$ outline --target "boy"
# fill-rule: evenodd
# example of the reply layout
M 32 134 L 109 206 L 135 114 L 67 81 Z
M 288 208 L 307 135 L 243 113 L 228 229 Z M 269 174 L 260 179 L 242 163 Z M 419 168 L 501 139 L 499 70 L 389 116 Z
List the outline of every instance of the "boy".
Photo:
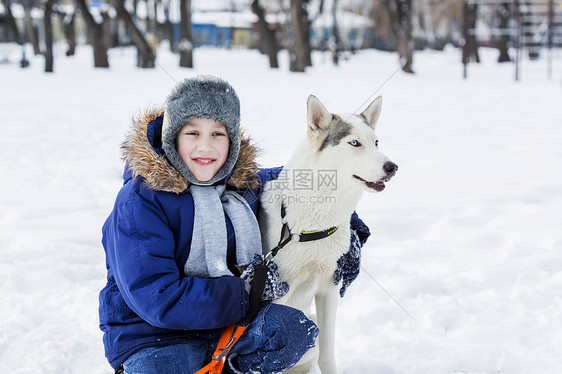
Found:
M 165 110 L 153 110 L 136 120 L 122 147 L 125 163 L 124 184 L 117 197 L 113 210 L 104 225 L 102 242 L 106 253 L 107 284 L 100 293 L 100 321 L 107 358 L 114 369 L 128 373 L 194 373 L 208 362 L 223 328 L 242 320 L 248 310 L 250 278 L 240 274 L 262 251 L 259 229 L 256 218 L 259 190 L 262 184 L 255 161 L 256 150 L 240 132 L 240 111 L 239 100 L 234 90 L 226 81 L 210 76 L 201 76 L 180 82 L 167 99 Z M 292 308 L 270 304 L 263 308 L 236 345 L 225 369 L 243 373 L 254 371 L 268 373 L 284 371 L 293 366 L 313 344 L 319 330 L 302 312 Z M 275 265 L 270 263 L 264 300 L 271 300 L 283 296 L 288 290 L 287 284 L 280 282 Z

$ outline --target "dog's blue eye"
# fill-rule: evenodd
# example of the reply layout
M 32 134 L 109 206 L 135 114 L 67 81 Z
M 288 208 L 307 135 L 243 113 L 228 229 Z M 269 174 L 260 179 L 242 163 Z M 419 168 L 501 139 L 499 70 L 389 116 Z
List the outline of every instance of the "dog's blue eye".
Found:
M 353 145 L 351 146 L 357 147 L 361 146 L 361 143 L 356 140 L 351 140 L 353 141 L 348 142 L 348 144 Z

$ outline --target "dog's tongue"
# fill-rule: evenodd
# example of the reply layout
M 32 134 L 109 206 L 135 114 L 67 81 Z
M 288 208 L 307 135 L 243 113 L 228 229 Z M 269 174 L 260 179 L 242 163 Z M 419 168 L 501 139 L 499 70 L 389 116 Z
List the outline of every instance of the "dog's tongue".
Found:
M 384 190 L 385 186 L 384 182 L 380 181 L 378 182 L 368 182 L 366 183 L 367 187 L 380 191 Z

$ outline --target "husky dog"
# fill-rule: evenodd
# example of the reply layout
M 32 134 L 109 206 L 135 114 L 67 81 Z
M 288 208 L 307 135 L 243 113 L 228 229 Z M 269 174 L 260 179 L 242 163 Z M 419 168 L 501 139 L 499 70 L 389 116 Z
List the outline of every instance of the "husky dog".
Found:
M 303 311 L 317 322 L 320 332 L 316 346 L 303 357 L 289 373 L 307 373 L 318 364 L 322 374 L 336 373 L 335 354 L 335 323 L 338 298 L 338 286 L 333 283 L 338 260 L 350 247 L 350 218 L 358 203 L 363 191 L 375 192 L 384 190 L 386 182 L 394 175 L 398 167 L 379 150 L 377 138 L 374 131 L 381 112 L 382 98 L 378 97 L 360 114 L 331 114 L 315 96 L 310 95 L 307 104 L 308 136 L 297 148 L 277 179 L 266 183 L 261 199 L 260 225 L 265 254 L 283 241 L 287 243 L 274 256 L 282 280 L 289 283 L 289 293 L 275 302 L 294 307 Z M 316 315 L 310 314 L 313 299 L 315 303 Z M 307 234 L 309 239 L 301 240 Z

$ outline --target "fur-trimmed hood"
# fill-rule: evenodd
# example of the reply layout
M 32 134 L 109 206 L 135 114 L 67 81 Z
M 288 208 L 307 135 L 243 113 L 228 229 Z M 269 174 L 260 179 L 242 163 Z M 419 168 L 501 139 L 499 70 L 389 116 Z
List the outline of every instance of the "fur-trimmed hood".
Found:
M 153 108 L 133 119 L 131 128 L 121 145 L 122 157 L 126 164 L 126 168 L 131 174 L 133 179 L 143 177 L 148 188 L 159 191 L 172 192 L 178 194 L 184 192 L 189 186 L 188 181 L 168 162 L 161 148 L 161 120 L 164 115 L 164 108 Z M 238 158 L 232 173 L 227 178 L 227 184 L 237 188 L 257 188 L 261 182 L 257 174 L 258 166 L 256 159 L 258 150 L 243 133 Z

